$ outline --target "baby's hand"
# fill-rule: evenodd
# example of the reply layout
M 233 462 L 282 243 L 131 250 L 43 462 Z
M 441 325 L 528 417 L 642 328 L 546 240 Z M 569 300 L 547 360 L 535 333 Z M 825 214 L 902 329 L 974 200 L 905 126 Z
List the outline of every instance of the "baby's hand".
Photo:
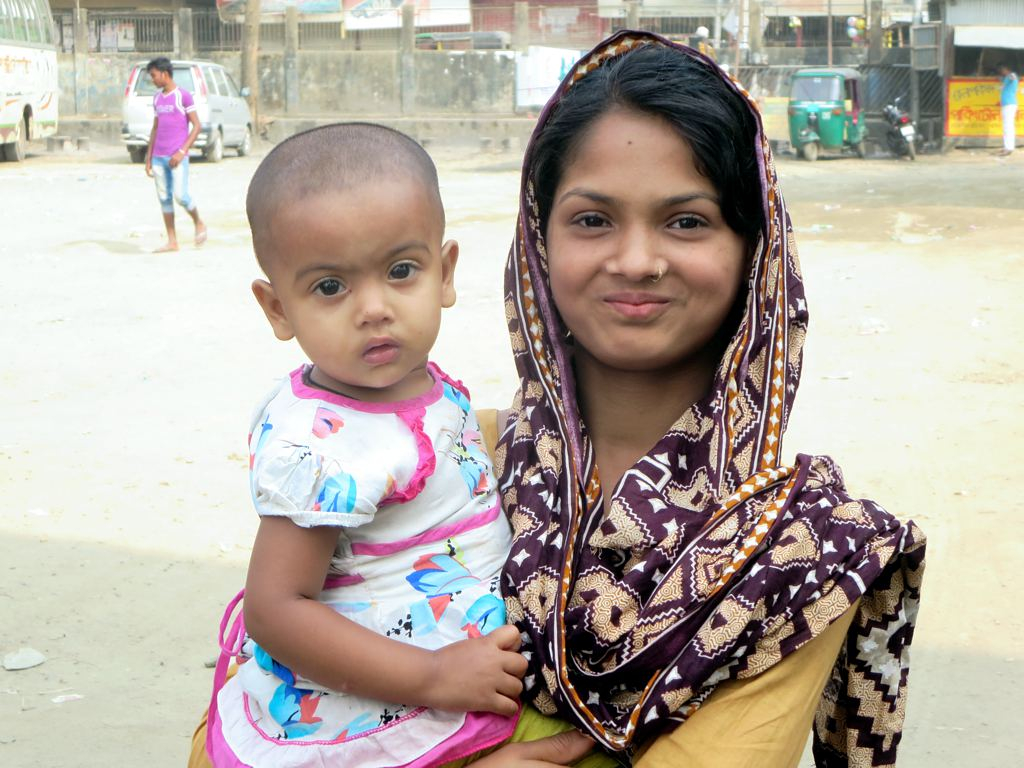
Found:
M 527 670 L 527 661 L 518 651 L 520 644 L 520 634 L 513 625 L 504 625 L 485 636 L 456 642 L 433 652 L 433 664 L 428 702 L 431 707 L 451 711 L 480 711 L 512 716 L 518 710 L 517 698 L 523 690 L 521 679 Z

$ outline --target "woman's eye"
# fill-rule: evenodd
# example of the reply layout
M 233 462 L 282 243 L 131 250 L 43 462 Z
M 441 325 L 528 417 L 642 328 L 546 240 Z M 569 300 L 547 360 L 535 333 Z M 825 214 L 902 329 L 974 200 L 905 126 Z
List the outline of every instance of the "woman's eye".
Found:
M 602 215 L 590 213 L 588 214 L 583 214 L 575 219 L 575 223 L 585 228 L 597 228 L 608 225 L 606 220 Z
M 404 280 L 410 278 L 415 272 L 417 268 L 414 264 L 407 262 L 403 262 L 393 266 L 390 270 L 388 275 L 389 279 L 396 280 Z
M 336 295 L 344 290 L 344 286 L 341 281 L 333 278 L 329 278 L 323 280 L 316 284 L 314 290 L 319 293 L 325 296 L 332 296 Z
M 695 216 L 683 216 L 674 220 L 670 226 L 680 229 L 696 229 L 706 225 L 706 222 L 701 217 Z

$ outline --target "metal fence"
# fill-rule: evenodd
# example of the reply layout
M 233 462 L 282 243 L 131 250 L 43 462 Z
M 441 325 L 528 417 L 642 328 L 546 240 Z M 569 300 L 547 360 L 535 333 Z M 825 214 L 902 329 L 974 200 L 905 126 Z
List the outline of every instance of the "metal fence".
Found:
M 89 52 L 131 52 L 154 53 L 171 51 L 176 48 L 177 36 L 175 15 L 167 12 L 120 12 L 90 11 L 87 15 L 87 35 Z M 55 36 L 60 49 L 68 53 L 74 50 L 74 27 L 71 13 L 54 12 Z
M 222 22 L 216 11 L 205 11 L 197 10 L 192 12 L 193 37 L 196 50 L 202 52 L 225 51 L 241 51 L 242 24 Z M 284 25 L 280 23 L 262 23 L 260 27 L 260 47 L 271 51 L 284 49 Z
M 516 24 L 514 5 L 417 8 L 416 25 L 418 46 L 447 48 L 496 47 L 495 40 L 511 43 Z M 610 12 L 595 0 L 583 0 L 576 6 L 529 4 L 524 43 L 583 50 L 626 25 L 625 8 Z M 752 17 L 752 26 L 760 31 L 760 48 L 771 63 L 817 64 L 826 62 L 828 17 L 809 11 L 802 17 L 784 15 L 800 9 L 799 0 L 790 0 L 782 5 L 769 1 L 760 6 L 760 23 Z M 175 12 L 124 12 L 90 11 L 87 15 L 90 52 L 167 52 L 179 49 L 179 15 Z M 402 8 L 385 8 L 346 14 L 346 22 L 330 17 L 322 22 L 309 15 L 299 20 L 299 48 L 305 50 L 349 49 L 399 49 Z M 707 4 L 693 7 L 691 16 L 645 16 L 641 4 L 639 26 L 685 42 L 702 26 L 720 34 L 719 55 L 724 60 L 734 60 L 737 36 L 747 39 L 725 15 L 717 20 L 708 14 Z M 833 0 L 832 41 L 837 63 L 854 63 L 861 59 L 866 43 L 865 3 L 861 0 Z M 242 24 L 223 21 L 215 10 L 192 10 L 193 48 L 199 52 L 240 51 Z M 260 49 L 270 52 L 282 50 L 285 43 L 284 16 L 267 18 L 260 31 Z M 70 12 L 55 13 L 56 36 L 65 52 L 73 50 L 73 28 Z M 742 61 L 748 61 L 746 41 L 741 47 Z M 897 45 L 904 37 L 891 36 Z
M 880 114 L 884 105 L 893 103 L 898 96 L 904 108 L 911 110 L 914 89 L 912 79 L 915 71 L 908 65 L 863 65 L 861 69 L 864 85 L 865 110 L 870 114 Z M 943 116 L 943 79 L 936 70 L 917 71 L 918 79 L 917 88 L 918 112 L 922 118 L 939 118 Z

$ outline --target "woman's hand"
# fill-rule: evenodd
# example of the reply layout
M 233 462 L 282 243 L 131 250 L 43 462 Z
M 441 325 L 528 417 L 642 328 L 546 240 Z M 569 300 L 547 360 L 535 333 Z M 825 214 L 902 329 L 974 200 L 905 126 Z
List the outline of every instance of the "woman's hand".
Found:
M 523 689 L 522 678 L 527 668 L 527 661 L 518 651 L 521 641 L 519 632 L 513 625 L 505 625 L 484 636 L 460 641 L 433 651 L 433 667 L 429 685 L 429 705 L 433 708 L 450 711 L 482 711 L 507 716 L 514 716 L 519 706 L 517 700 Z
M 531 742 L 508 744 L 491 754 L 473 763 L 473 768 L 566 768 L 582 758 L 592 750 L 595 742 L 577 730 L 573 729 L 568 731 Z

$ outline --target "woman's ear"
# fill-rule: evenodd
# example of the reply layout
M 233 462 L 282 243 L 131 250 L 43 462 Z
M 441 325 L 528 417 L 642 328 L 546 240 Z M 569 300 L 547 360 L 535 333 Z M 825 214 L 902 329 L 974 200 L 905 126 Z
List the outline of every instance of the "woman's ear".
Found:
M 458 243 L 454 240 L 448 240 L 442 245 L 441 254 L 442 284 L 442 307 L 449 308 L 454 305 L 456 298 L 454 283 L 454 273 L 459 251 Z
M 279 340 L 286 341 L 294 338 L 294 332 L 285 312 L 282 304 L 270 282 L 261 279 L 253 280 L 251 288 L 254 295 L 271 325 L 275 335 Z

